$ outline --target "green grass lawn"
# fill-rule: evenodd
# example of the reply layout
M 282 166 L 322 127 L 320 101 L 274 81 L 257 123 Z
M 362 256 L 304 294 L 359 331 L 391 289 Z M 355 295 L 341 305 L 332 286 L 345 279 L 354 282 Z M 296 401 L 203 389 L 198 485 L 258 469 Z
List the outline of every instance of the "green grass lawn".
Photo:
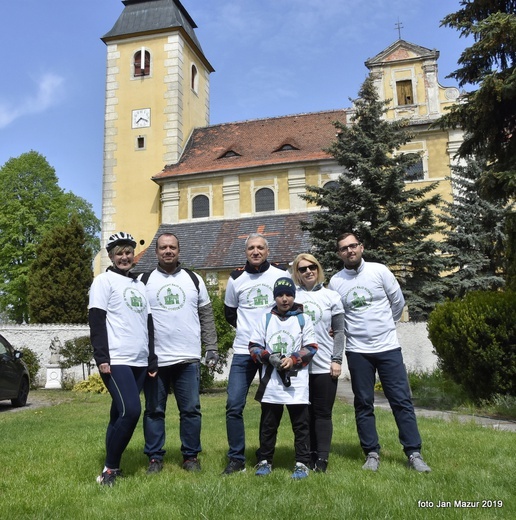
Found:
M 407 470 L 391 412 L 377 410 L 378 427 L 383 448 L 380 470 L 376 473 L 361 470 L 363 459 L 356 434 L 352 407 L 340 401 L 336 403 L 334 414 L 334 443 L 327 474 L 314 474 L 302 481 L 292 481 L 290 477 L 294 463 L 293 440 L 287 413 L 285 414 L 279 436 L 273 474 L 268 477 L 255 477 L 253 469 L 258 436 L 259 406 L 250 396 L 246 410 L 248 468 L 246 473 L 224 477 L 220 475 L 226 464 L 225 393 L 203 395 L 202 472 L 190 474 L 181 469 L 177 412 L 173 396 L 169 400 L 166 466 L 161 474 L 146 476 L 147 459 L 143 454 L 143 435 L 140 423 L 122 461 L 125 476 L 112 488 L 101 487 L 94 481 L 103 466 L 104 436 L 110 402 L 110 396 L 62 392 L 66 401 L 51 407 L 0 413 L 0 432 L 3 448 L 0 453 L 0 519 L 7 519 L 192 519 L 341 519 L 484 518 L 516 518 L 515 434 L 483 428 L 476 425 L 421 418 L 419 424 L 424 443 L 423 454 L 433 471 L 429 475 Z M 458 507 L 454 501 L 479 502 L 476 508 Z M 452 506 L 438 508 L 438 503 L 450 502 Z

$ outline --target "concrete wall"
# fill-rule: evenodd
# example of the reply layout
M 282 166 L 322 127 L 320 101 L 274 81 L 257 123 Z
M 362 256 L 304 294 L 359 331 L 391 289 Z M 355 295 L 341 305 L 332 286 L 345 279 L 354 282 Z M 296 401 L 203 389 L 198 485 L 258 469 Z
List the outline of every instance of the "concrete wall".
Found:
M 54 338 L 58 337 L 63 346 L 65 341 L 89 334 L 89 327 L 85 325 L 0 325 L 0 333 L 16 348 L 28 347 L 39 356 L 41 367 L 38 377 L 39 385 L 44 386 L 46 379 L 46 366 L 50 361 L 51 351 L 50 347 Z M 400 342 L 407 370 L 411 372 L 418 371 L 432 371 L 437 366 L 437 357 L 433 351 L 433 347 L 429 339 L 425 323 L 412 323 L 399 323 L 397 327 Z M 78 380 L 82 379 L 82 370 L 80 366 L 66 371 L 64 373 Z M 220 380 L 227 379 L 231 357 L 227 366 L 222 374 L 216 374 L 216 378 Z M 349 373 L 344 359 L 342 377 L 349 379 Z

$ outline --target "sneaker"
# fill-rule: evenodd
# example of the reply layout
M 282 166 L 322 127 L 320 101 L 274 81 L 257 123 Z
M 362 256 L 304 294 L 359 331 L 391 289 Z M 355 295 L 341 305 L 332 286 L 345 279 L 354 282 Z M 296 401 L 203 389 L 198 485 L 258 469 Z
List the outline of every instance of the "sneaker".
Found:
M 152 474 L 161 472 L 163 468 L 163 462 L 161 459 L 157 459 L 151 458 L 149 464 L 146 474 Z
M 192 472 L 196 472 L 201 471 L 201 466 L 199 460 L 195 457 L 187 459 L 183 460 L 182 468 L 187 471 Z
M 240 460 L 236 459 L 230 459 L 229 463 L 228 464 L 222 474 L 223 475 L 229 475 L 238 472 L 245 472 L 246 470 L 245 465 L 245 461 Z
M 380 458 L 377 452 L 371 452 L 367 454 L 366 460 L 363 466 L 362 467 L 363 470 L 377 471 L 379 467 L 380 463 Z
M 267 460 L 263 460 L 260 462 L 255 466 L 256 470 L 255 475 L 258 476 L 264 476 L 269 475 L 272 471 L 272 464 L 269 464 Z
M 328 461 L 324 459 L 320 458 L 319 457 L 315 463 L 313 470 L 316 472 L 325 473 L 327 469 Z
M 431 472 L 431 468 L 426 464 L 422 458 L 421 454 L 419 452 L 415 452 L 411 454 L 408 460 L 408 467 L 415 470 L 419 472 Z
M 292 479 L 299 480 L 303 479 L 308 477 L 309 473 L 309 469 L 305 464 L 298 462 L 297 462 L 294 468 L 294 470 L 291 476 Z
M 121 477 L 121 470 L 108 469 L 96 478 L 97 483 L 104 486 L 113 487 L 115 483 L 117 477 Z

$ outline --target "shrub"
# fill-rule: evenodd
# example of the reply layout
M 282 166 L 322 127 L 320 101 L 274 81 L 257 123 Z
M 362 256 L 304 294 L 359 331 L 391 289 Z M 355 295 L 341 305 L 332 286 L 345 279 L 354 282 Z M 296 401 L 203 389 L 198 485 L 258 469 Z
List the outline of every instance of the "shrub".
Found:
M 91 344 L 90 336 L 85 336 L 77 337 L 71 340 L 67 340 L 59 352 L 61 359 L 60 366 L 64 369 L 71 368 L 75 366 L 82 365 L 83 379 L 86 379 L 86 370 L 89 377 L 93 365 L 93 348 Z
M 95 373 L 89 376 L 87 380 L 84 380 L 74 385 L 73 390 L 75 392 L 95 393 L 100 394 L 104 394 L 108 393 L 108 391 L 104 384 L 100 375 Z
M 201 377 L 200 386 L 201 390 L 212 388 L 214 383 L 215 373 L 222 374 L 227 361 L 229 351 L 232 346 L 235 335 L 235 331 L 231 325 L 226 321 L 224 313 L 224 298 L 217 293 L 213 291 L 210 295 L 214 316 L 218 342 L 218 351 L 220 360 L 215 369 L 210 369 L 204 365 L 201 365 Z M 205 351 L 203 344 L 202 353 L 204 357 Z
M 463 388 L 473 400 L 487 399 L 496 394 L 516 395 L 516 292 L 470 292 L 463 298 L 439 304 L 429 316 L 428 327 L 429 336 L 439 360 L 439 367 Z
M 29 347 L 24 347 L 19 350 L 23 353 L 22 358 L 27 367 L 29 372 L 30 382 L 31 388 L 34 389 L 37 387 L 37 375 L 41 366 L 39 356 L 33 351 Z

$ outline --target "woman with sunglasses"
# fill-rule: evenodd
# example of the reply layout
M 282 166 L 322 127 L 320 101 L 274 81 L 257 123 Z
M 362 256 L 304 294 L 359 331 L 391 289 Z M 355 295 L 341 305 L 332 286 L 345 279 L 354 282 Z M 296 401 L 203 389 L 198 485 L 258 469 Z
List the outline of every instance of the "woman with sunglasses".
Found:
M 302 253 L 295 258 L 292 267 L 292 277 L 297 286 L 296 303 L 303 303 L 304 313 L 312 319 L 319 349 L 309 366 L 310 433 L 312 469 L 318 472 L 326 472 L 333 431 L 332 412 L 336 396 L 338 380 L 340 375 L 344 348 L 344 311 L 339 293 L 323 287 L 324 277 L 322 266 L 312 254 Z

